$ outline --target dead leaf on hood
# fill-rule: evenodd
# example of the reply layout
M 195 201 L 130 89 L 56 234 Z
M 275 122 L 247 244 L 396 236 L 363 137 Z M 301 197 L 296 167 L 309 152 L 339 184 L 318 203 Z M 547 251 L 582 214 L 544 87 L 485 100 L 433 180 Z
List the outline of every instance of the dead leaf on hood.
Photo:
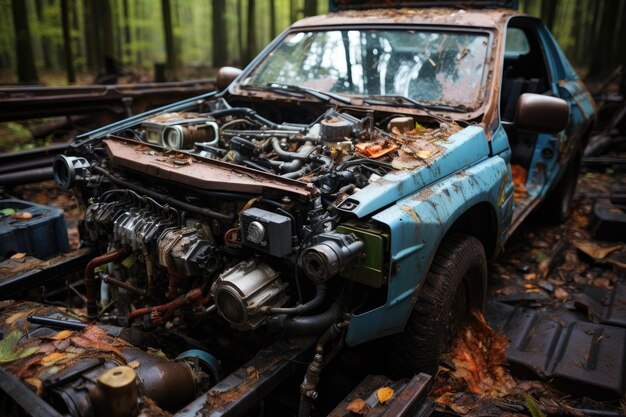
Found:
M 63 360 L 67 360 L 71 359 L 76 356 L 74 355 L 58 352 L 54 352 L 44 357 L 40 360 L 40 364 L 45 367 L 49 367 Z
M 584 240 L 575 240 L 572 242 L 575 247 L 595 260 L 601 260 L 611 253 L 622 248 L 623 244 L 621 243 L 605 245 L 592 241 Z
M 27 254 L 22 252 L 18 252 L 11 256 L 10 259 L 14 260 L 18 260 L 23 258 L 26 257 Z
M 383 387 L 379 389 L 378 389 L 376 393 L 377 398 L 380 403 L 383 404 L 391 399 L 394 395 L 394 391 L 392 388 L 388 387 Z
M 6 325 L 11 325 L 15 323 L 16 321 L 26 317 L 32 314 L 35 310 L 36 309 L 29 309 L 31 310 L 26 310 L 17 312 L 8 317 L 5 321 Z
M 55 335 L 51 337 L 49 337 L 49 339 L 56 340 L 63 340 L 73 335 L 74 332 L 70 330 L 62 330 Z
M 368 411 L 369 407 L 366 402 L 362 399 L 361 398 L 357 398 L 350 402 L 346 408 L 349 412 L 356 414 L 361 415 L 365 414 Z
M 38 347 L 23 348 L 18 346 L 18 341 L 22 338 L 23 334 L 20 330 L 13 330 L 0 341 L 0 363 L 7 363 L 30 356 L 38 352 Z

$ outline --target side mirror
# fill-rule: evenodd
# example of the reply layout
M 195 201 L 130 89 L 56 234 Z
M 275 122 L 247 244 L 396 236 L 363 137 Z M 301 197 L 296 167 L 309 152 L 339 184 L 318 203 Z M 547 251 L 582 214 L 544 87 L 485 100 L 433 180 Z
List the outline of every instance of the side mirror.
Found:
M 537 94 L 525 93 L 518 98 L 514 121 L 514 125 L 516 129 L 538 133 L 551 133 L 555 134 L 565 129 L 569 120 L 569 104 L 564 100 L 559 98 Z
M 221 67 L 218 71 L 216 83 L 218 90 L 223 90 L 242 73 L 241 69 L 233 67 L 225 66 L 226 67 Z

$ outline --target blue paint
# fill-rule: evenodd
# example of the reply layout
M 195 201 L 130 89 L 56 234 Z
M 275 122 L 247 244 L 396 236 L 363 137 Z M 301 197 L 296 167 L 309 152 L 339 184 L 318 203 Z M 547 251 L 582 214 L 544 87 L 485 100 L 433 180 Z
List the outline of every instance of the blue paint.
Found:
M 399 199 L 412 194 L 440 179 L 445 177 L 488 157 L 490 152 L 488 143 L 484 129 L 477 126 L 470 126 L 451 136 L 446 140 L 432 142 L 442 148 L 441 153 L 426 161 L 419 167 L 411 171 L 399 171 L 390 173 L 350 197 L 347 203 L 356 203 L 356 207 L 351 210 L 345 210 L 356 216 L 361 218 L 392 204 Z M 343 204 L 340 209 L 344 208 Z
M 387 302 L 383 306 L 353 317 L 348 332 L 346 340 L 349 345 L 354 345 L 401 331 L 406 323 L 414 305 L 416 293 L 422 285 L 439 244 L 453 223 L 468 210 L 480 203 L 489 204 L 495 211 L 500 225 L 505 224 L 504 217 L 510 216 L 512 200 L 498 207 L 502 179 L 510 173 L 508 165 L 500 156 L 482 160 L 471 167 L 448 176 L 412 195 L 399 200 L 393 205 L 374 215 L 373 219 L 387 226 L 391 232 L 390 248 L 392 264 L 387 292 Z

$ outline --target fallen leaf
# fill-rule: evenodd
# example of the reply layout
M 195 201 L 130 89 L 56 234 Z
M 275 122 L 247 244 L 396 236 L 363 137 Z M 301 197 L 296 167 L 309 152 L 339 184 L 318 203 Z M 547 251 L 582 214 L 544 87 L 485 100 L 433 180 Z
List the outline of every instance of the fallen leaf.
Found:
M 620 249 L 624 246 L 621 243 L 608 245 L 605 246 L 593 241 L 575 240 L 572 242 L 575 247 L 595 260 L 599 260 L 603 259 L 612 252 Z
M 394 391 L 392 388 L 388 387 L 383 387 L 379 389 L 378 389 L 376 394 L 378 401 L 382 404 L 383 404 L 391 399 L 394 395 Z
M 38 396 L 42 393 L 43 389 L 43 384 L 41 380 L 37 378 L 27 378 L 23 381 L 35 388 L 35 392 Z
M 67 356 L 66 354 L 58 352 L 54 352 L 44 357 L 40 360 L 41 365 L 48 367 L 53 365 Z
M 10 259 L 16 260 L 24 258 L 27 254 L 22 252 L 18 252 L 11 256 Z
M 139 367 L 140 366 L 140 362 L 137 360 L 133 360 L 127 364 L 127 366 L 133 369 L 135 369 Z
M 0 341 L 0 363 L 8 363 L 31 355 L 38 352 L 38 347 L 22 348 L 18 347 L 18 342 L 24 334 L 18 330 L 14 330 Z
M 537 279 L 537 274 L 535 273 L 529 273 L 524 275 L 524 280 L 526 280 L 528 281 Z
M 20 220 L 25 220 L 32 219 L 33 215 L 31 213 L 27 212 L 16 212 L 18 213 L 11 214 L 10 217 Z
M 570 298 L 570 294 L 567 291 L 560 287 L 557 287 L 554 292 L 554 296 L 559 300 L 564 301 L 569 299 Z
M 31 314 L 34 310 L 30 309 L 32 310 L 26 310 L 18 312 L 13 314 L 8 318 L 6 319 L 5 323 L 9 325 L 11 325 L 14 323 L 18 320 L 23 318 Z
M 349 412 L 361 415 L 365 414 L 368 410 L 368 408 L 369 408 L 367 404 L 364 400 L 360 398 L 357 398 L 350 402 L 346 408 Z
M 67 338 L 71 336 L 74 332 L 70 330 L 63 330 L 59 332 L 54 336 L 50 337 L 50 339 L 55 340 L 62 340 Z
M 12 208 L 5 208 L 0 210 L 0 215 L 5 215 L 7 216 L 12 215 L 16 213 L 16 210 Z

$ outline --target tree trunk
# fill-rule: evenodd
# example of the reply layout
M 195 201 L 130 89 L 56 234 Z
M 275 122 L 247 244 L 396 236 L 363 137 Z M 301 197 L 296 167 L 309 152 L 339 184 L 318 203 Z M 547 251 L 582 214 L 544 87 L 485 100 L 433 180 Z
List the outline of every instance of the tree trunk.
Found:
M 596 40 L 592 45 L 596 45 L 593 50 L 593 58 L 590 65 L 589 77 L 596 78 L 601 77 L 611 71 L 618 63 L 618 57 L 613 56 L 614 44 L 616 41 L 616 29 L 618 25 L 618 18 L 620 2 L 614 1 L 607 1 L 603 3 L 602 12 L 600 17 L 601 21 L 598 34 Z
M 543 20 L 547 27 L 551 30 L 554 28 L 554 24 L 555 20 L 557 7 L 558 3 L 558 0 L 543 0 L 541 4 L 541 16 Z
M 102 24 L 100 27 L 101 31 L 102 51 L 105 58 L 116 59 L 114 37 L 113 15 L 110 0 L 100 0 L 100 13 Z M 96 16 L 96 22 L 99 21 L 98 16 Z
M 222 66 L 228 61 L 227 38 L 226 24 L 225 23 L 226 15 L 225 17 L 226 7 L 225 0 L 212 0 L 212 27 L 213 49 L 213 65 L 216 69 Z
M 296 0 L 290 0 L 289 5 L 290 3 L 290 22 L 292 23 L 296 21 L 297 20 L 296 13 Z
M 51 44 L 50 40 L 48 36 L 44 34 L 40 34 L 39 39 L 34 41 L 36 42 L 38 41 L 41 48 L 41 55 L 43 59 L 43 65 L 45 69 L 52 69 L 53 67 L 52 59 L 51 54 Z M 46 5 L 46 0 L 38 0 L 34 2 L 35 7 L 37 16 L 37 20 L 40 27 L 45 26 L 44 9 Z
M 304 16 L 313 16 L 317 14 L 317 0 L 305 0 L 304 5 Z
M 38 76 L 34 60 L 33 51 L 26 7 L 26 2 L 23 0 L 11 0 L 14 27 L 17 65 L 18 83 L 34 83 L 38 82 Z
M 247 42 L 246 65 L 253 59 L 257 51 L 256 48 L 256 39 L 257 37 L 255 21 L 255 0 L 248 0 L 247 23 Z
M 272 39 L 276 37 L 277 33 L 276 10 L 276 0 L 269 0 L 270 10 L 270 23 L 271 37 Z
M 164 34 L 166 50 L 166 64 L 169 75 L 168 79 L 172 80 L 176 80 L 177 78 L 178 61 L 174 45 L 174 39 L 170 4 L 170 0 L 161 0 L 163 23 Z
M 86 55 L 86 64 L 88 69 L 95 70 L 99 70 L 101 65 L 100 58 L 102 56 L 96 28 L 93 23 L 94 19 L 94 7 L 91 0 L 83 0 L 83 33 Z
M 65 59 L 65 63 L 67 74 L 68 84 L 74 84 L 76 81 L 75 71 L 74 67 L 72 49 L 72 41 L 70 33 L 69 11 L 68 4 L 68 0 L 61 0 L 61 13 L 62 21 L 63 43 Z
M 237 22 L 238 26 L 237 35 L 239 54 L 239 65 L 243 67 L 243 64 L 246 59 L 247 53 L 244 42 L 244 31 L 243 8 L 243 0 L 237 0 Z

